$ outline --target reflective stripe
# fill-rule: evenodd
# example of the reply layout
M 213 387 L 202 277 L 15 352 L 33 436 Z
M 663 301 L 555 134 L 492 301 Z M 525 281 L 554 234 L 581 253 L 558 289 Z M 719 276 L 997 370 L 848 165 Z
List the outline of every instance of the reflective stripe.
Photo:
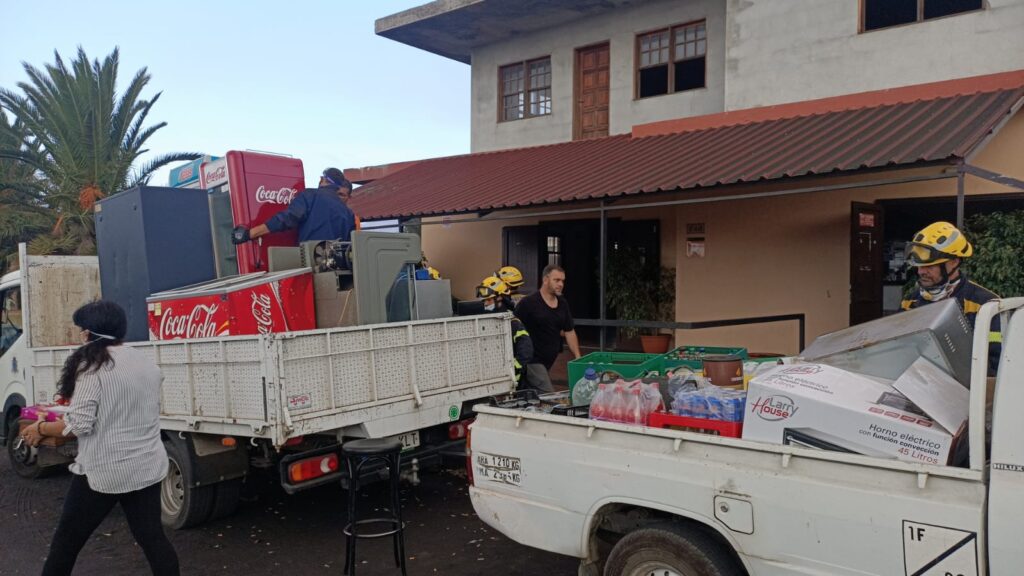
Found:
M 966 314 L 975 314 L 979 311 L 981 307 L 980 303 L 965 299 L 963 302 L 963 312 Z
M 988 343 L 1002 343 L 1002 332 L 989 332 Z
M 524 329 L 525 330 L 520 330 L 516 332 L 513 336 L 513 340 L 517 340 L 519 338 L 523 336 L 529 336 L 529 332 Z
M 914 300 L 902 300 L 901 303 L 901 309 L 903 310 L 907 310 L 911 309 L 914 303 Z

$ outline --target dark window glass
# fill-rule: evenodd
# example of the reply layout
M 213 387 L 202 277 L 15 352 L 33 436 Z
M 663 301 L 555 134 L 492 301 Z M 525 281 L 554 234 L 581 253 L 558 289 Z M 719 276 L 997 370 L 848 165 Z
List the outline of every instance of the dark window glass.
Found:
M 676 92 L 705 87 L 705 74 L 706 58 L 702 57 L 688 60 L 679 61 L 674 64 L 674 91 Z
M 982 0 L 925 0 L 924 5 L 924 18 L 927 19 L 940 17 L 963 12 L 982 9 Z
M 668 94 L 668 65 L 663 65 L 642 69 L 639 74 L 640 80 L 639 98 L 652 96 Z
M 917 21 L 917 0 L 864 0 L 864 30 L 871 30 L 909 23 Z

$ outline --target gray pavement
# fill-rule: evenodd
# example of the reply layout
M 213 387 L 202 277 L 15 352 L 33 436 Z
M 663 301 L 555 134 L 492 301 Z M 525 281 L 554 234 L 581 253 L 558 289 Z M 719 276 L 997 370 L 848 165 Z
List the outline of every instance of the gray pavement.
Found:
M 183 574 L 244 574 L 252 576 L 275 574 L 341 574 L 343 569 L 345 503 L 343 490 L 336 486 L 323 487 L 287 497 L 269 476 L 257 474 L 250 481 L 254 501 L 244 502 L 236 515 L 193 529 L 175 532 L 170 536 L 180 558 Z M 483 575 L 576 575 L 577 559 L 543 552 L 514 543 L 481 522 L 474 513 L 467 492 L 464 470 L 451 469 L 423 472 L 420 486 L 403 485 L 402 498 L 407 525 L 406 542 L 409 575 L 441 574 L 458 576 Z M 38 575 L 44 560 L 70 479 L 68 472 L 32 482 L 15 476 L 5 454 L 0 453 L 0 575 Z M 75 575 L 136 575 L 149 573 L 142 552 L 133 541 L 120 508 L 116 508 L 97 530 L 79 558 Z M 359 541 L 357 575 L 368 576 L 400 574 L 393 562 L 390 539 Z M 366 490 L 366 505 L 384 501 L 383 483 Z

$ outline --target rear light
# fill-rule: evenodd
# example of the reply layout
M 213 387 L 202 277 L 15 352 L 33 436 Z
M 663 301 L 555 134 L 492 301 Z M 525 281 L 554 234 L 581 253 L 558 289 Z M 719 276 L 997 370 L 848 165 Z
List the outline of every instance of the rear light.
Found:
M 234 447 L 238 444 L 234 437 L 222 437 L 221 442 L 222 446 L 229 447 Z
M 302 436 L 298 436 L 289 439 L 285 442 L 284 446 L 295 446 L 301 444 L 305 438 Z
M 458 440 L 466 437 L 468 432 L 469 425 L 473 422 L 472 418 L 449 424 L 448 430 L 448 436 L 450 440 Z
M 291 463 L 288 467 L 288 476 L 291 483 L 296 484 L 324 476 L 338 471 L 339 467 L 339 459 L 337 454 L 329 454 L 308 458 Z
M 471 444 L 472 432 L 471 426 L 467 426 L 466 435 L 466 444 L 465 448 L 466 456 L 466 466 L 468 485 L 473 486 L 475 485 L 474 480 Z

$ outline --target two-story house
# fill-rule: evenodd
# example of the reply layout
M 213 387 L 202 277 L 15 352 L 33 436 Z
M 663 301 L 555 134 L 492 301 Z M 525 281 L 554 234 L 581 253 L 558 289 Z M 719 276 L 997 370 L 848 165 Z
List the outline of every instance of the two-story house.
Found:
M 938 218 L 955 221 L 976 212 L 1024 208 L 1024 190 L 995 182 L 990 172 L 1024 180 L 1024 61 L 1024 0 L 439 0 L 377 21 L 380 35 L 472 66 L 472 154 L 349 171 L 355 181 L 368 182 L 357 193 L 353 204 L 364 220 L 393 218 L 422 223 L 423 246 L 432 264 L 451 278 L 456 296 L 470 298 L 476 282 L 506 262 L 520 266 L 533 286 L 543 265 L 559 262 L 568 272 L 567 295 L 577 318 L 601 318 L 601 262 L 609 276 L 625 254 L 676 269 L 676 321 L 700 321 L 784 314 L 805 314 L 808 338 L 895 310 L 905 278 L 900 259 L 902 241 Z M 756 351 L 797 352 L 797 325 L 785 323 L 679 332 L 677 342 L 745 345 Z

